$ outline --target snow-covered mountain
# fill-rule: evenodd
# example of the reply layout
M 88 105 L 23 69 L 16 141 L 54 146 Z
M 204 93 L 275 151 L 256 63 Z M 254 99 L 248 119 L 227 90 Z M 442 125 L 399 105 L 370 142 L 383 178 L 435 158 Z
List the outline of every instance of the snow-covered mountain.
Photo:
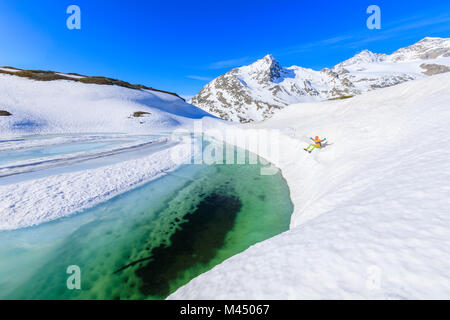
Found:
M 270 117 L 278 110 L 290 104 L 342 98 L 357 95 L 374 89 L 392 86 L 407 81 L 450 71 L 450 38 L 431 38 L 427 37 L 413 45 L 398 50 L 390 55 L 373 53 L 367 50 L 363 51 L 330 69 L 326 68 L 319 71 L 295 66 L 284 68 L 278 63 L 272 55 L 268 55 L 250 65 L 234 69 L 215 79 L 206 86 L 189 102 L 209 112 L 226 120 L 244 122 L 259 121 Z

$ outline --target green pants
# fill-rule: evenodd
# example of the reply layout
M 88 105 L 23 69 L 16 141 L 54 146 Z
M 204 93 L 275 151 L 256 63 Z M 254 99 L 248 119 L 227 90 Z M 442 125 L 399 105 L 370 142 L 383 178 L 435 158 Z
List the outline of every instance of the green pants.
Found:
M 312 144 L 310 145 L 305 149 L 308 151 L 312 152 L 315 148 L 320 149 L 321 149 L 321 146 L 317 146 L 316 144 Z M 308 149 L 311 148 L 311 150 Z

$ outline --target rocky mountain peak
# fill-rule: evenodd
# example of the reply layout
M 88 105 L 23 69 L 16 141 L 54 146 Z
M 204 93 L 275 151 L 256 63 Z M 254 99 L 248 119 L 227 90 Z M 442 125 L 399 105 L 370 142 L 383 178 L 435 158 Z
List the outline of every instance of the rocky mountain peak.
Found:
M 261 59 L 262 60 L 268 63 L 275 63 L 273 62 L 277 63 L 276 59 L 274 58 L 272 54 L 267 54 L 266 56 Z
M 390 56 L 392 61 L 404 61 L 421 59 L 425 60 L 434 59 L 440 57 L 446 57 L 450 55 L 450 39 L 446 38 L 429 37 L 425 37 L 425 38 L 414 44 L 410 46 L 400 49 L 396 51 Z
M 357 64 L 366 63 L 371 63 L 384 61 L 386 59 L 386 55 L 382 54 L 374 53 L 369 50 L 366 49 L 356 54 L 356 55 L 349 59 L 337 65 L 334 69 L 338 69 L 341 67 L 345 67 Z
M 439 42 L 443 42 L 447 40 L 449 39 L 447 39 L 436 37 L 426 37 L 424 38 L 418 42 L 416 43 L 428 43 L 432 42 L 434 43 Z
M 267 55 L 248 66 L 243 68 L 244 72 L 248 72 L 250 76 L 256 80 L 260 83 L 271 82 L 276 82 L 283 74 L 283 68 L 277 60 L 270 54 Z

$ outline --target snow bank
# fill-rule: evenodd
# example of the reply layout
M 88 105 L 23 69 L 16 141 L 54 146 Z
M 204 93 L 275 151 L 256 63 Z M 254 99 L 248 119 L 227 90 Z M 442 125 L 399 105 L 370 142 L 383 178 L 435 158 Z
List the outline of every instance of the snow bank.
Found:
M 70 215 L 95 205 L 159 177 L 165 174 L 165 172 L 175 170 L 179 165 L 188 161 L 192 155 L 191 150 L 192 146 L 190 141 L 181 141 L 177 145 L 141 158 L 121 162 L 116 164 L 95 169 L 57 175 L 0 187 L 0 230 L 12 230 L 36 225 Z
M 194 119 L 198 119 L 210 115 L 198 108 L 188 104 L 178 97 L 160 92 L 145 90 L 135 90 L 117 86 L 107 85 L 84 84 L 67 80 L 47 81 L 36 81 L 11 75 L 0 74 L 0 109 L 10 112 L 12 116 L 0 117 L 0 132 L 2 136 L 24 134 L 108 132 L 137 133 L 161 130 L 165 131 L 187 125 Z M 134 112 L 147 112 L 141 117 L 133 117 Z
M 412 299 L 450 298 L 450 150 L 446 147 L 450 140 L 450 74 L 442 74 L 371 92 L 351 99 L 290 106 L 268 121 L 243 127 L 248 129 L 281 130 L 278 156 L 253 149 L 281 168 L 290 188 L 295 207 L 290 231 L 254 246 L 195 279 L 172 295 L 168 299 L 339 299 L 343 298 Z M 331 145 L 321 151 L 310 154 L 302 150 L 309 144 L 309 137 L 316 135 L 329 138 Z

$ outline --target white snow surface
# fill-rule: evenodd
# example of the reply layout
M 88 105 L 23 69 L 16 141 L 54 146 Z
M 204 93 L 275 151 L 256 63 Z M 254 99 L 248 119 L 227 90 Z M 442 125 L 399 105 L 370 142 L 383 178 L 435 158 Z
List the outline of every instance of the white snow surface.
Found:
M 188 125 L 194 120 L 211 115 L 202 110 L 187 103 L 178 97 L 169 94 L 148 90 L 135 90 L 118 86 L 106 85 L 87 84 L 67 80 L 45 81 L 37 81 L 6 74 L 0 74 L 0 110 L 7 110 L 13 116 L 0 117 L 0 133 L 2 137 L 26 134 L 109 132 L 132 133 L 142 133 L 160 131 L 168 131 Z M 133 117 L 133 113 L 138 111 L 150 113 L 138 118 Z
M 10 185 L 0 186 L 0 230 L 13 230 L 33 226 L 68 216 L 105 201 L 157 178 L 163 175 L 168 171 L 172 171 L 188 161 L 192 155 L 191 150 L 191 142 L 180 138 L 179 144 L 147 156 L 99 168 L 55 175 Z
M 60 73 L 56 73 L 56 74 L 67 77 L 76 79 L 80 79 L 85 78 L 85 76 L 70 74 Z
M 251 247 L 196 278 L 170 296 L 169 299 L 419 299 L 450 298 L 450 151 L 450 73 L 433 76 L 366 93 L 348 100 L 320 102 L 289 106 L 269 120 L 235 129 L 236 136 L 243 136 L 252 129 L 277 130 L 281 132 L 279 139 L 270 145 L 280 152 L 275 155 L 267 151 L 254 150 L 280 168 L 289 185 L 294 208 L 289 231 Z M 327 148 L 309 154 L 303 151 L 315 134 L 327 138 L 331 144 Z M 235 139 L 228 135 L 228 143 Z

